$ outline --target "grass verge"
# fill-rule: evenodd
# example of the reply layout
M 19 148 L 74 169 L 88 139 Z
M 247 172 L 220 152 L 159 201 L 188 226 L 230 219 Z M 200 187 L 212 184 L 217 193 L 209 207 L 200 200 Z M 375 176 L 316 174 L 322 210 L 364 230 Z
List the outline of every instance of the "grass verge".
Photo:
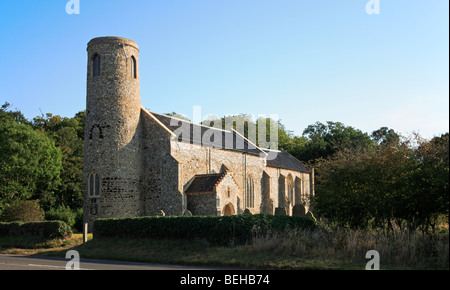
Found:
M 65 257 L 66 252 L 72 249 L 77 250 L 82 258 L 188 265 L 219 266 L 239 268 L 262 269 L 350 269 L 363 270 L 367 261 L 365 257 L 366 252 L 370 250 L 377 250 L 380 254 L 381 269 L 449 269 L 449 243 L 448 232 L 436 234 L 404 233 L 397 232 L 391 233 L 363 231 L 351 231 L 339 229 L 312 231 L 305 230 L 291 231 L 271 236 L 254 237 L 252 244 L 232 247 L 213 246 L 201 241 L 174 240 L 108 238 L 94 238 L 90 237 L 88 243 L 82 244 L 82 235 L 74 234 L 70 239 L 53 241 L 20 248 L 8 246 L 8 242 L 17 245 L 17 242 L 0 238 L 0 254 L 36 255 Z

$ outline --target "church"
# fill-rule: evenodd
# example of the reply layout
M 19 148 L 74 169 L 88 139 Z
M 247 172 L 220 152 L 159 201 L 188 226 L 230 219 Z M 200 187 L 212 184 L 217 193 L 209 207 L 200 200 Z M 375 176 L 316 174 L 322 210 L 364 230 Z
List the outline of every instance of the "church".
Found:
M 163 215 L 168 216 L 194 215 L 207 216 L 217 216 L 241 214 L 245 211 L 253 214 L 260 213 L 293 215 L 299 206 L 303 212 L 308 212 L 310 199 L 314 194 L 314 171 L 285 151 L 260 148 L 237 131 L 210 127 L 150 111 L 142 107 L 140 98 L 139 47 L 133 40 L 117 37 L 102 37 L 92 39 L 88 44 L 86 114 L 83 175 L 85 196 L 84 203 L 84 221 L 91 227 L 96 218 L 116 218 Z

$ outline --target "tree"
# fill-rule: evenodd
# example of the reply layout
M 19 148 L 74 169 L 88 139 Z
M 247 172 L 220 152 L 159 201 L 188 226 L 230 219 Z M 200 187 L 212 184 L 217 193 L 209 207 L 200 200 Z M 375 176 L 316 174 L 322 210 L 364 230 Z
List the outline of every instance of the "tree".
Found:
M 329 121 L 325 124 L 318 122 L 312 125 L 310 125 L 304 130 L 303 135 L 309 140 L 302 151 L 302 155 L 301 160 L 306 161 L 313 161 L 319 158 L 325 158 L 332 155 L 341 150 L 346 149 L 355 149 L 362 148 L 367 149 L 373 147 L 374 143 L 368 134 L 361 131 L 350 126 L 346 126 L 339 122 L 333 122 Z
M 12 111 L 10 110 L 11 106 L 11 104 L 7 102 L 5 102 L 5 104 L 0 107 L 0 114 L 4 116 L 8 116 L 20 124 L 25 124 L 29 125 L 32 123 L 28 121 L 20 111 L 16 110 L 17 111 Z
M 419 138 L 419 145 L 415 152 L 415 158 L 418 164 L 417 169 L 411 177 L 411 185 L 414 189 L 413 194 L 410 198 L 410 203 L 415 210 L 411 221 L 414 225 L 434 228 L 435 225 L 440 215 L 446 215 L 448 220 L 449 209 L 449 134 L 447 133 L 428 141 Z
M 379 145 L 396 145 L 400 142 L 400 138 L 401 136 L 392 129 L 390 129 L 387 127 L 381 127 L 381 128 L 372 132 L 371 136 L 374 141 Z
M 402 228 L 414 230 L 420 227 L 424 230 L 434 226 L 438 216 L 444 214 L 448 215 L 449 201 L 449 187 L 448 134 L 430 141 L 415 139 L 404 140 L 396 146 L 382 146 L 366 149 L 348 149 L 342 150 L 331 156 L 318 160 L 317 165 L 316 196 L 314 200 L 315 213 L 344 225 L 356 228 L 377 227 L 386 227 L 391 228 L 393 220 Z M 419 142 L 419 147 L 411 146 Z
M 29 125 L 15 121 L 8 112 L 1 110 L 0 115 L 0 159 L 0 207 L 23 200 L 32 199 L 38 199 L 43 207 L 49 207 L 54 201 L 53 196 L 53 192 L 60 182 L 60 173 L 62 168 L 61 159 L 61 152 L 55 145 L 54 141 L 49 138 L 42 132 L 36 131 Z
M 44 220 L 44 212 L 40 206 L 38 200 L 28 200 L 26 201 L 21 201 L 15 204 L 7 206 L 2 212 L 0 217 L 0 221 L 5 222 L 39 222 Z
M 50 138 L 54 140 L 55 144 L 60 150 L 62 154 L 62 162 L 63 168 L 61 172 L 61 183 L 59 187 L 55 189 L 54 195 L 55 199 L 54 208 L 62 206 L 68 206 L 74 210 L 82 207 L 83 203 L 83 142 L 85 118 L 85 112 L 81 111 L 72 118 L 62 117 L 48 113 L 46 115 L 38 116 L 33 119 L 33 125 L 35 129 L 44 132 Z

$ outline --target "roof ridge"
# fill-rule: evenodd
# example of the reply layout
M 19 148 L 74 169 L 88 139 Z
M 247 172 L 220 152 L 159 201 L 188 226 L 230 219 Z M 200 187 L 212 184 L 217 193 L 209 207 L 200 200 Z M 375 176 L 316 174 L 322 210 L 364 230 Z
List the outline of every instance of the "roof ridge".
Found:
M 237 130 L 233 129 L 232 129 L 234 133 L 239 135 L 240 136 L 250 144 L 252 145 L 261 152 L 265 154 L 267 155 L 265 156 L 269 155 L 267 153 L 255 144 L 249 139 L 244 136 L 245 135 L 240 134 Z
M 164 114 L 155 112 L 148 110 L 146 110 L 154 114 L 159 115 L 165 117 L 175 119 L 184 122 L 194 125 L 199 126 L 210 129 L 215 129 L 221 131 L 232 133 L 232 131 L 224 129 L 214 127 L 205 125 L 203 124 L 198 124 L 193 122 L 189 120 L 186 120 L 172 116 L 171 116 Z
M 233 128 L 229 130 L 209 126 L 202 124 L 197 124 L 190 121 L 151 111 L 142 107 L 145 112 L 153 118 L 158 120 L 158 124 L 162 125 L 165 129 L 171 131 L 172 135 L 183 141 L 188 141 L 201 144 L 207 146 L 212 146 L 226 150 L 233 150 L 261 156 L 262 155 L 267 155 L 267 153 L 249 139 L 244 136 Z M 214 136 L 214 141 L 208 142 L 208 140 L 203 138 L 208 130 L 212 130 L 211 134 L 220 134 L 223 139 L 219 139 L 219 144 Z M 172 119 L 179 121 L 175 124 L 169 124 L 172 122 L 168 122 Z M 238 148 L 237 144 L 241 144 L 242 141 L 243 148 Z M 178 131 L 179 135 L 175 135 L 175 132 L 179 129 L 182 131 Z M 188 128 L 183 128 L 186 124 Z M 196 134 L 200 132 L 200 137 Z M 184 133 L 188 134 L 187 138 Z M 182 122 L 180 126 L 178 122 Z
M 148 110 L 142 106 L 141 105 L 141 110 L 149 116 L 156 122 L 166 130 L 172 136 L 176 137 L 176 135 L 166 126 L 159 120 L 153 115 L 154 113 Z
M 284 150 L 281 148 L 280 150 L 285 153 L 292 157 L 293 157 L 293 158 L 296 162 L 300 164 L 306 168 L 309 169 L 309 166 L 305 165 L 304 163 L 294 156 L 288 152 Z
M 225 173 L 207 173 L 205 174 L 197 174 L 193 176 L 208 176 L 217 175 L 221 175 Z

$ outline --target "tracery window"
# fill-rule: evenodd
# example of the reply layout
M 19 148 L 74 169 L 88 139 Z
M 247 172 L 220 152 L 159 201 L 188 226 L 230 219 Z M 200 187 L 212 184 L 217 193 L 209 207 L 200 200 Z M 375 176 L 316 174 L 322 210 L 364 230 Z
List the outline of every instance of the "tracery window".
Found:
M 88 191 L 89 197 L 93 198 L 101 196 L 100 195 L 100 177 L 96 172 L 92 172 L 89 176 L 88 183 Z

